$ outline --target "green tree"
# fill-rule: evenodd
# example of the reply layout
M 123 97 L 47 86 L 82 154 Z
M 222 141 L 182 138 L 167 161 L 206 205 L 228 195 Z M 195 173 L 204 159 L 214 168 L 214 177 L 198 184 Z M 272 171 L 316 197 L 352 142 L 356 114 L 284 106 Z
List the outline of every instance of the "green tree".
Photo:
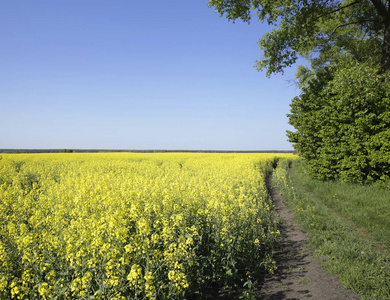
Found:
M 59 153 L 73 153 L 73 150 L 69 149 L 63 149 L 59 151 L 61 152 Z
M 288 137 L 291 142 L 295 143 L 295 147 L 306 161 L 309 170 L 313 176 L 322 179 L 339 179 L 346 181 L 365 183 L 375 181 L 385 181 L 390 179 L 390 80 L 389 75 L 383 74 L 377 75 L 377 68 L 367 63 L 360 63 L 352 59 L 345 58 L 343 62 L 328 68 L 323 68 L 302 87 L 302 94 L 292 100 L 289 118 L 289 123 L 298 129 L 294 132 L 288 132 Z
M 214 6 L 217 12 L 231 20 L 241 19 L 247 23 L 256 15 L 259 20 L 275 26 L 275 29 L 260 38 L 259 45 L 263 52 L 262 58 L 255 64 L 259 70 L 266 69 L 267 76 L 277 73 L 294 64 L 298 58 L 303 58 L 310 62 L 310 66 L 298 66 L 296 74 L 297 84 L 302 91 L 301 95 L 292 99 L 289 122 L 297 131 L 287 133 L 289 139 L 301 156 L 305 158 L 309 170 L 313 176 L 323 179 L 338 179 L 363 183 L 381 180 L 389 180 L 390 174 L 390 0 L 208 0 L 209 6 Z
M 258 69 L 267 69 L 267 77 L 274 73 L 283 72 L 284 68 L 293 64 L 301 57 L 320 60 L 321 64 L 327 63 L 333 58 L 332 54 L 341 51 L 352 51 L 357 48 L 359 53 L 364 53 L 359 49 L 361 41 L 371 41 L 362 47 L 369 47 L 372 57 L 379 58 L 382 72 L 390 69 L 390 0 L 283 0 L 209 0 L 207 5 L 215 7 L 222 17 L 224 15 L 230 20 L 240 19 L 248 23 L 255 14 L 260 21 L 266 21 L 277 28 L 260 38 L 259 45 L 263 52 L 262 60 L 257 61 Z

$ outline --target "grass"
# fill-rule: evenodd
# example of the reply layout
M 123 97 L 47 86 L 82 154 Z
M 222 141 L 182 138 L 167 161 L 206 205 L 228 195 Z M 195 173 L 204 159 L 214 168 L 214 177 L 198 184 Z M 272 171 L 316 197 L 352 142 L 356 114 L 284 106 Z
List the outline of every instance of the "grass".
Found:
M 323 265 L 326 270 L 338 276 L 343 285 L 361 295 L 363 299 L 390 299 L 390 191 L 376 186 L 364 186 L 333 181 L 327 182 L 312 179 L 306 174 L 303 162 L 294 160 L 292 172 L 287 171 L 289 163 L 282 160 L 274 174 L 275 181 L 287 201 L 287 205 L 294 209 L 296 219 L 308 233 L 309 241 L 316 253 L 324 258 Z
M 352 222 L 355 227 L 365 236 L 381 247 L 385 247 L 390 250 L 390 191 L 373 185 L 365 186 L 335 181 L 325 182 L 317 180 L 313 180 L 304 173 L 304 169 L 302 164 L 298 164 L 297 168 L 297 172 L 290 175 L 291 179 L 297 187 L 306 193 L 316 198 L 341 217 Z

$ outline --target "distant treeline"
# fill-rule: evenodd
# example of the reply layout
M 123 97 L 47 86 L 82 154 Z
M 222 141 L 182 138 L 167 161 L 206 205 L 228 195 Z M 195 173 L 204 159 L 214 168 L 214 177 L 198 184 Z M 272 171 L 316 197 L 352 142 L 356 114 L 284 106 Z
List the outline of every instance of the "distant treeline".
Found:
M 21 153 L 78 153 L 90 153 L 113 152 L 119 152 L 142 153 L 163 153 L 167 152 L 172 153 L 170 152 L 193 153 L 293 153 L 296 151 L 286 150 L 261 150 L 245 151 L 223 150 L 116 150 L 94 149 L 0 149 L 0 153 L 8 153 L 12 154 Z

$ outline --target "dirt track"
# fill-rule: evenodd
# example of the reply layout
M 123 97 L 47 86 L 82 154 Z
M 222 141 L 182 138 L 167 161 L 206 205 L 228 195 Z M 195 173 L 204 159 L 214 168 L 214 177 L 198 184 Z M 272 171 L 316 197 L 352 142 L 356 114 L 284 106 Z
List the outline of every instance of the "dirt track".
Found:
M 268 185 L 270 192 L 281 222 L 281 234 L 282 238 L 281 247 L 275 256 L 278 263 L 278 269 L 274 275 L 266 278 L 260 292 L 259 299 L 279 300 L 280 299 L 304 299 L 308 298 L 325 300 L 330 299 L 361 299 L 351 291 L 343 288 L 336 277 L 327 273 L 321 268 L 319 259 L 312 256 L 306 247 L 307 237 L 293 220 L 293 214 L 284 206 L 282 198 L 278 191 L 271 184 L 271 178 L 269 178 Z

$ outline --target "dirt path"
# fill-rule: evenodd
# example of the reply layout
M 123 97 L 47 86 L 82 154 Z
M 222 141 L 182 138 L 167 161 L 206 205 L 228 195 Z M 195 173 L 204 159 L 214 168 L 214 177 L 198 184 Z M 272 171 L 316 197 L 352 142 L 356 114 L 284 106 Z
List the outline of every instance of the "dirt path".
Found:
M 277 190 L 271 185 L 271 176 L 268 181 L 268 186 L 277 211 L 280 217 L 282 242 L 280 250 L 276 254 L 276 259 L 278 263 L 278 269 L 274 275 L 266 278 L 260 292 L 259 299 L 277 300 L 282 299 L 304 299 L 308 298 L 325 300 L 330 299 L 361 299 L 351 291 L 343 289 L 336 277 L 325 272 L 320 265 L 320 260 L 312 256 L 305 246 L 307 242 L 307 237 L 293 220 L 293 214 L 284 205 L 281 196 Z

